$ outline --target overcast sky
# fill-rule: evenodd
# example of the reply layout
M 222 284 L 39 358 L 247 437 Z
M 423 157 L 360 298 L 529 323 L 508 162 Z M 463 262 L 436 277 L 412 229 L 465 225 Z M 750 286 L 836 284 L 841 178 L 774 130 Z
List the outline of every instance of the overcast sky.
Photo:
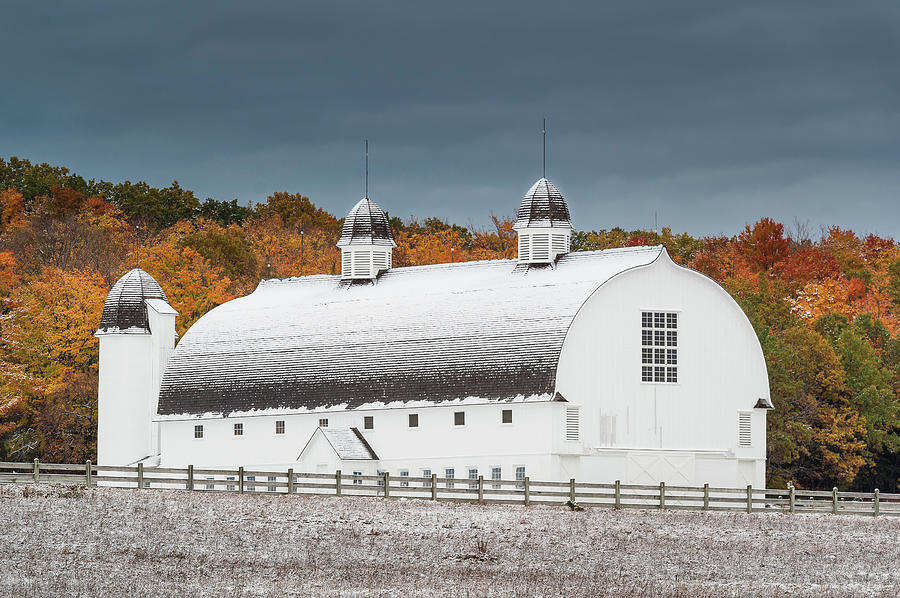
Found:
M 393 215 L 439 216 L 462 224 L 487 225 L 491 214 L 512 215 L 526 189 L 541 176 L 541 118 L 548 117 L 547 175 L 566 195 L 577 229 L 653 227 L 653 221 L 695 234 L 732 233 L 763 216 L 807 222 L 814 233 L 827 223 L 900 238 L 900 2 L 790 1 L 530 2 L 481 2 L 176 2 L 20 2 L 4 4 L 0 26 L 3 54 L 0 94 L 0 154 L 67 166 L 86 177 L 168 184 L 173 178 L 202 197 L 258 202 L 274 191 L 300 192 L 341 217 L 364 194 L 363 139 L 370 139 L 370 196 Z

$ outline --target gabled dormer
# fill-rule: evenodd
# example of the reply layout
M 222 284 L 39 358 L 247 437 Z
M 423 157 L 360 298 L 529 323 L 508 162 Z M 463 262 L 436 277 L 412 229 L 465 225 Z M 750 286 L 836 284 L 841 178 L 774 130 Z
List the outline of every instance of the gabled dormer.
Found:
M 392 249 L 396 246 L 389 223 L 383 211 L 369 197 L 364 197 L 351 210 L 345 220 L 340 239 L 337 244 L 342 253 L 342 279 L 353 280 L 375 279 L 382 272 L 390 269 L 392 264 Z
M 517 220 L 514 227 L 518 234 L 518 262 L 525 264 L 553 264 L 559 256 L 569 252 L 572 227 L 568 206 L 560 191 L 547 178 L 540 178 L 525 195 L 517 213 Z

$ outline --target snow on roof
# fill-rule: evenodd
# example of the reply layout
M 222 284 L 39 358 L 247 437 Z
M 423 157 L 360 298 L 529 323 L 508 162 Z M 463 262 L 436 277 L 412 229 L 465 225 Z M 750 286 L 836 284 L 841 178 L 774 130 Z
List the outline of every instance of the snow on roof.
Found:
M 345 220 L 337 246 L 341 247 L 353 244 L 380 245 L 395 246 L 391 229 L 384 213 L 376 203 L 366 197 L 358 202 L 351 210 Z
M 572 227 L 570 213 L 566 202 L 561 193 L 554 184 L 545 178 L 541 178 L 533 185 L 525 195 L 517 213 L 517 220 L 513 228 L 517 229 L 536 227 Z
M 352 427 L 350 428 L 317 428 L 307 445 L 311 443 L 316 433 L 320 433 L 324 436 L 341 460 L 379 460 L 377 456 L 358 428 Z M 306 449 L 304 446 L 301 456 Z
M 125 332 L 131 333 L 149 331 L 149 326 L 145 303 L 145 299 L 159 299 L 167 303 L 167 297 L 162 289 L 155 279 L 143 270 L 135 268 L 124 275 L 118 280 L 110 291 L 105 302 L 97 334 Z
M 521 396 L 550 395 L 554 392 L 558 357 L 569 325 L 585 300 L 604 282 L 620 272 L 653 262 L 664 249 L 660 246 L 573 253 L 562 256 L 555 267 L 516 269 L 517 260 L 498 260 L 400 268 L 387 271 L 374 284 L 342 286 L 339 275 L 319 275 L 297 278 L 264 280 L 252 294 L 214 308 L 190 328 L 174 352 L 163 377 L 159 402 L 159 415 L 228 413 L 278 409 L 313 410 L 340 406 L 352 409 L 365 404 L 428 401 L 436 403 L 474 397 L 489 401 L 510 401 Z

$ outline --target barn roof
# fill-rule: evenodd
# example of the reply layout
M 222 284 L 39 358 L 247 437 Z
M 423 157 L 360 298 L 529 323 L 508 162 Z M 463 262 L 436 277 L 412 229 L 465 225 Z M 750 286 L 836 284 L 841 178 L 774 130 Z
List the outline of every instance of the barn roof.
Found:
M 545 178 L 541 178 L 531 187 L 524 197 L 517 213 L 517 222 L 513 225 L 515 229 L 538 227 L 571 227 L 571 218 L 567 204 L 561 193 L 554 184 Z
M 362 405 L 477 400 L 500 401 L 527 400 L 540 395 L 552 399 L 559 353 L 571 321 L 589 295 L 614 274 L 653 262 L 664 250 L 660 245 L 565 254 L 553 268 L 516 270 L 516 260 L 498 260 L 401 268 L 386 271 L 375 284 L 344 286 L 336 274 L 264 280 L 252 294 L 214 308 L 190 328 L 174 352 L 163 378 L 158 408 L 161 415 L 217 414 L 266 410 L 305 410 L 355 408 Z
M 115 284 L 107 296 L 101 318 L 98 334 L 122 332 L 149 332 L 149 325 L 145 302 L 146 299 L 157 299 L 169 303 L 163 290 L 154 278 L 140 268 L 135 268 L 123 275 Z
M 384 213 L 377 204 L 365 196 L 351 210 L 345 220 L 337 246 L 341 247 L 352 244 L 382 245 L 395 246 L 390 225 Z

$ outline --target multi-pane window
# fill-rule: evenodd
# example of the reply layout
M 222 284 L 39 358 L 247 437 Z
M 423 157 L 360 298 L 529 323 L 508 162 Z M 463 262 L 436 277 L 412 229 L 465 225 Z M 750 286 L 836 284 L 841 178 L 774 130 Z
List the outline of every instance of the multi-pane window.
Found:
M 524 489 L 525 471 L 526 471 L 525 466 L 516 466 L 515 471 L 515 478 L 517 483 L 516 487 L 520 489 Z
M 234 426 L 234 436 L 242 436 L 243 434 L 243 424 L 241 423 L 235 423 Z
M 501 467 L 497 466 L 496 467 L 492 467 L 491 472 L 491 478 L 493 482 L 492 487 L 494 489 L 501 489 L 501 484 L 499 483 L 501 479 L 501 471 L 502 473 Z
M 328 427 L 328 419 L 326 418 L 323 418 L 319 419 L 319 427 L 324 428 L 324 427 Z
M 353 474 L 353 479 L 352 481 L 353 485 L 362 485 L 362 480 L 360 476 L 362 476 L 362 472 L 360 471 L 354 471 Z
M 419 425 L 419 418 L 418 414 L 409 414 L 408 417 L 408 427 L 413 428 L 417 428 Z
M 273 485 L 269 485 L 268 487 L 268 491 L 271 492 L 276 492 L 277 488 Z M 267 481 L 271 482 L 275 482 L 276 480 L 276 476 L 267 476 Z
M 447 477 L 446 488 L 454 488 L 454 482 L 451 480 L 455 479 L 455 468 L 445 468 L 445 479 Z
M 277 420 L 275 423 L 275 433 L 279 435 L 284 434 L 285 432 L 285 421 L 283 420 Z
M 385 485 L 384 482 L 385 471 L 383 470 L 376 470 L 376 475 L 377 475 L 379 479 L 377 481 L 377 486 L 382 487 Z
M 454 412 L 454 425 L 459 426 L 465 426 L 465 411 L 460 411 L 458 412 Z
M 202 439 L 204 436 L 204 432 L 203 425 L 195 425 L 194 428 L 194 438 L 197 439 Z
M 431 479 L 432 474 L 432 470 L 430 469 L 423 469 L 422 472 L 422 477 L 425 478 L 429 478 L 429 480 L 424 481 L 423 483 L 423 487 L 430 488 L 432 484 L 431 485 L 430 477 Z
M 641 382 L 662 383 L 678 383 L 678 314 L 674 312 L 652 312 L 646 311 L 641 313 Z
M 511 424 L 513 420 L 512 415 L 512 409 L 503 409 L 501 417 L 501 422 L 505 424 Z
M 206 487 L 206 490 L 214 490 L 215 488 L 215 484 L 213 483 L 207 483 L 205 487 Z M 214 477 L 206 477 L 207 481 L 214 481 Z
M 236 488 L 235 484 L 227 484 L 225 489 L 233 492 Z M 226 481 L 232 482 L 236 480 L 235 476 L 226 476 Z
M 477 481 L 478 479 L 478 469 L 469 467 L 468 470 L 469 488 L 474 489 L 478 487 Z
M 399 475 L 401 479 L 400 484 L 401 487 L 409 487 L 409 482 L 408 480 L 404 480 L 401 478 L 408 478 L 409 476 L 409 471 L 407 470 L 400 470 Z
M 246 481 L 249 482 L 254 482 L 256 479 L 255 475 L 249 475 L 247 476 L 246 477 Z M 246 490 L 251 492 L 256 490 L 256 486 L 254 485 L 248 485 L 247 487 L 246 485 Z
M 364 429 L 369 430 L 374 428 L 374 417 L 372 416 L 364 416 Z

